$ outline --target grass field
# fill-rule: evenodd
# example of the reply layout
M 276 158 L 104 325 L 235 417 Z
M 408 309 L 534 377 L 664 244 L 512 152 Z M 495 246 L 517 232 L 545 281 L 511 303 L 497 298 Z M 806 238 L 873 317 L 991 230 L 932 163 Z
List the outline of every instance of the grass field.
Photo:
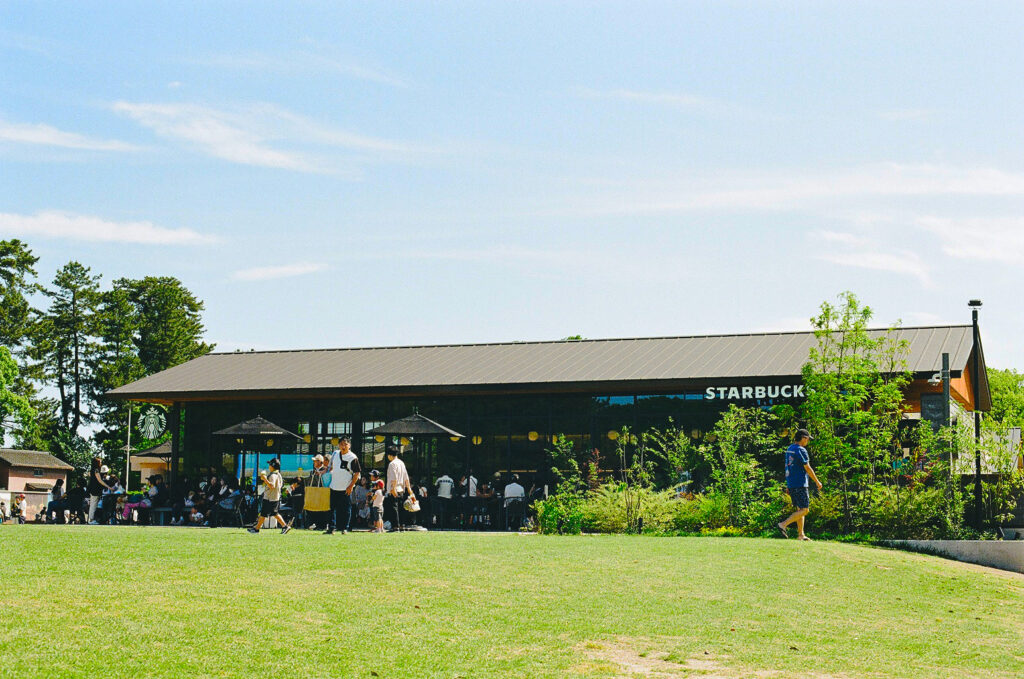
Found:
M 63 677 L 621 677 L 1024 677 L 1024 578 L 926 556 L 836 543 L 714 538 L 564 537 L 438 533 L 322 535 L 295 531 L 284 537 L 275 531 L 253 536 L 238 530 L 56 526 L 0 526 L 2 600 L 0 604 L 0 674 L 20 678 Z

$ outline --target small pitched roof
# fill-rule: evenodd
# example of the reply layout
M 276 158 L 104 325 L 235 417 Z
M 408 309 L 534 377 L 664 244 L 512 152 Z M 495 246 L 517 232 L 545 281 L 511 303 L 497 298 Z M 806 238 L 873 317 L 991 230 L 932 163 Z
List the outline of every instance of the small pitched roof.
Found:
M 123 400 L 181 401 L 214 399 L 287 398 L 358 395 L 492 392 L 496 390 L 561 390 L 634 388 L 637 384 L 669 388 L 702 381 L 747 378 L 798 378 L 817 339 L 812 331 L 747 334 L 422 346 L 223 353 L 211 353 L 110 391 L 107 396 Z M 908 369 L 919 377 L 940 371 L 942 353 L 949 353 L 955 378 L 968 366 L 974 343 L 971 325 L 902 328 L 896 333 L 909 344 Z M 987 401 L 987 383 L 982 370 L 982 404 Z
M 138 452 L 131 455 L 132 458 L 168 458 L 172 456 L 172 443 L 170 439 L 153 447 Z
M 302 438 L 297 435 L 259 416 L 256 417 L 224 429 L 213 432 L 216 435 L 243 436 L 290 436 L 297 439 Z
M 55 457 L 47 452 L 12 449 L 0 449 L 0 459 L 13 467 L 26 467 L 59 470 L 74 470 L 73 466 Z
M 401 419 L 393 421 L 372 429 L 366 433 L 375 435 L 379 434 L 405 436 L 440 436 L 464 438 L 463 435 L 436 422 L 420 414 L 416 413 Z

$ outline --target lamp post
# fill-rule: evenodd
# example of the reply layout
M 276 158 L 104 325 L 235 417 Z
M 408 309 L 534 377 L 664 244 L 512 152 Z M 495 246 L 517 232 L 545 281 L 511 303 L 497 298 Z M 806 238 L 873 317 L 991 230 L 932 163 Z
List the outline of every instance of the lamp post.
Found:
M 973 356 L 971 380 L 972 382 L 975 442 L 975 468 L 974 491 L 975 513 L 975 528 L 981 531 L 983 520 L 981 467 L 981 423 L 980 400 L 980 351 L 979 310 L 982 305 L 981 300 L 974 299 L 969 301 L 968 305 L 972 310 L 973 344 Z

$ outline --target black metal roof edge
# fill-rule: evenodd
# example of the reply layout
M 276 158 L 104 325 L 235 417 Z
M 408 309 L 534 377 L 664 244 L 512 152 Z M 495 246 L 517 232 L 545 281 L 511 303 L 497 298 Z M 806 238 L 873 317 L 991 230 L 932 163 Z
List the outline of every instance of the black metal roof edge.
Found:
M 734 337 L 760 337 L 806 335 L 813 335 L 815 330 L 801 330 L 799 331 L 779 331 L 755 333 L 731 333 L 665 336 L 613 338 L 590 338 L 578 340 L 534 340 L 495 342 L 405 345 L 390 345 L 371 347 L 346 347 L 303 349 L 288 349 L 212 352 L 203 356 L 229 356 L 286 353 L 305 353 L 351 351 L 367 351 L 401 349 L 480 347 L 555 344 L 572 344 L 641 341 L 652 341 L 686 339 L 714 339 Z M 972 328 L 970 323 L 964 324 L 944 324 L 917 326 L 904 326 L 868 328 L 867 332 L 884 332 L 890 330 L 924 330 L 946 328 Z

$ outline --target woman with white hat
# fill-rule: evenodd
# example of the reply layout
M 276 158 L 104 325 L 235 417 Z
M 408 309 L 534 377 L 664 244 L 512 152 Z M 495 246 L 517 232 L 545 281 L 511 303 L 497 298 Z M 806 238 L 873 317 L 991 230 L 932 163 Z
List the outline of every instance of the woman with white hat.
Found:
M 109 470 L 102 465 L 101 458 L 95 456 L 92 460 L 91 467 L 88 479 L 87 489 L 89 497 L 89 504 L 88 521 L 89 525 L 99 525 L 95 519 L 96 510 L 104 489 L 110 489 L 104 479 L 105 472 Z

